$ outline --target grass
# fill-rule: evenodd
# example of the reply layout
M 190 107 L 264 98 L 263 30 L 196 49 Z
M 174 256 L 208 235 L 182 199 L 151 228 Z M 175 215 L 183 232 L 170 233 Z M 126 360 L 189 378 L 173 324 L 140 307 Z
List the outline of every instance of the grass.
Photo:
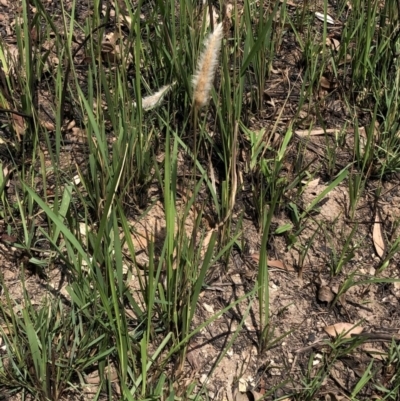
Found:
M 211 2 L 201 9 L 183 0 L 154 1 L 151 8 L 141 0 L 133 9 L 127 0 L 112 10 L 95 0 L 89 17 L 78 19 L 84 1 L 60 2 L 58 18 L 50 14 L 43 1 L 22 2 L 17 14 L 23 23 L 15 26 L 16 50 L 13 54 L 5 41 L 0 41 L 0 57 L 2 72 L 1 110 L 8 120 L 2 120 L 0 173 L 0 213 L 4 242 L 13 237 L 12 245 L 25 255 L 18 264 L 22 289 L 17 301 L 4 276 L 0 276 L 4 292 L 0 306 L 0 329 L 3 347 L 0 362 L 0 384 L 9 396 L 16 394 L 40 400 L 63 400 L 87 388 L 87 378 L 94 376 L 91 399 L 152 400 L 208 399 L 207 380 L 201 385 L 189 376 L 186 359 L 191 340 L 228 313 L 236 312 L 239 305 L 247 305 L 208 373 L 208 381 L 225 356 L 234 348 L 249 316 L 255 315 L 258 353 L 266 354 L 299 328 L 294 326 L 284 334 L 275 334 L 278 313 L 272 308 L 269 262 L 273 257 L 270 244 L 274 237 L 284 238 L 286 249 L 298 252 L 297 275 L 304 278 L 307 258 L 316 240 L 325 242 L 334 248 L 325 262 L 329 276 L 343 279 L 331 305 L 332 309 L 353 287 L 361 289 L 397 281 L 388 275 L 399 251 L 398 220 L 393 223 L 392 234 L 385 237 L 387 247 L 376 268 L 375 278 L 352 269 L 358 251 L 365 247 L 361 209 L 367 200 L 375 211 L 386 185 L 399 171 L 400 16 L 399 3 L 364 0 L 340 1 L 333 11 L 326 1 L 317 9 L 307 1 L 299 9 L 285 2 L 233 2 L 226 16 L 227 3 L 210 11 Z M 277 390 L 285 387 L 286 399 L 317 400 L 339 360 L 355 356 L 369 340 L 361 335 L 347 340 L 340 336 L 326 342 L 321 364 L 313 365 L 313 354 L 297 375 L 269 385 L 265 399 L 282 399 Z M 198 311 L 217 268 L 221 277 L 230 276 L 234 251 L 245 254 L 246 218 L 250 214 L 260 237 L 259 261 L 252 286 L 205 319 Z M 369 399 L 373 394 L 384 400 L 397 400 L 400 387 L 399 345 L 393 338 L 380 359 L 372 359 L 358 378 L 340 390 L 351 400 Z M 194 107 L 192 81 L 210 26 L 208 16 L 219 16 L 224 32 L 215 73 L 211 74 L 204 107 Z M 321 221 L 321 202 L 338 188 L 347 191 L 348 204 L 340 214 L 352 227 Z M 154 205 L 161 205 L 163 223 L 142 237 L 148 261 L 143 265 L 136 260 L 135 221 L 146 221 Z M 329 119 L 329 100 L 339 98 L 346 107 L 342 131 L 333 138 L 326 130 L 335 122 Z M 34 267 L 40 274 L 48 291 L 39 301 L 32 298 L 27 271 Z M 324 151 L 313 161 L 309 159 L 313 128 L 322 126 Z M 307 205 L 301 201 L 309 183 L 319 177 L 326 185 Z M 64 294 L 54 287 L 50 276 L 58 268 L 68 281 Z M 70 152 L 67 126 L 74 123 L 82 143 Z M 315 18 L 314 12 L 335 13 L 336 28 Z M 38 92 L 45 90 L 49 95 L 51 107 L 43 115 Z M 284 81 L 285 95 L 279 102 L 269 90 Z M 297 130 L 309 130 L 309 137 L 298 141 Z M 341 43 L 337 50 L 328 43 L 333 36 Z M 353 142 L 347 143 L 346 128 L 354 132 Z M 278 64 L 282 81 L 272 82 Z M 297 76 L 285 76 L 285 68 L 291 67 Z M 247 193 L 248 208 L 238 201 Z M 288 55 L 298 52 L 299 58 L 291 63 Z M 323 80 L 328 80 L 331 86 L 324 91 Z M 382 380 L 382 368 L 391 380 Z M 293 391 L 287 390 L 286 383 L 291 382 Z M 345 240 L 337 242 L 338 231 Z M 8 187 L 12 179 L 14 194 Z M 277 223 L 283 214 L 286 222 Z

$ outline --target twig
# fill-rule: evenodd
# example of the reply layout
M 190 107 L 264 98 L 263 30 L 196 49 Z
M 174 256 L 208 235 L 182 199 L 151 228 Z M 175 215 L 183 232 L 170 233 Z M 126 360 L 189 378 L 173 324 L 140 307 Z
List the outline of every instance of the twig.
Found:
M 20 112 L 16 110 L 0 108 L 0 113 L 5 113 L 3 114 L 9 113 L 21 116 L 22 117 L 29 119 L 33 119 L 33 116 L 25 113 Z

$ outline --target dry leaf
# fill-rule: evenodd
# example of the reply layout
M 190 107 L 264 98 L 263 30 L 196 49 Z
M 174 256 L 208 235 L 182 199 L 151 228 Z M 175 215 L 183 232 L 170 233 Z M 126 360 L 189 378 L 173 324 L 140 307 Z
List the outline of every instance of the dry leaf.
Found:
M 249 391 L 247 392 L 251 394 L 251 396 L 249 397 L 251 401 L 256 401 L 260 400 L 263 396 L 261 393 L 254 391 Z
M 208 249 L 209 244 L 212 236 L 214 232 L 214 230 L 209 230 L 205 236 L 201 244 L 201 259 L 203 259 Z
M 11 243 L 13 243 L 17 241 L 17 237 L 8 235 L 4 233 L 0 235 L 0 239 L 3 241 Z
M 358 133 L 360 137 L 367 138 L 366 131 L 365 127 L 359 127 L 358 129 Z
M 56 125 L 51 121 L 40 121 L 40 125 L 48 131 L 54 131 L 56 129 Z
M 321 76 L 320 81 L 320 86 L 325 89 L 331 89 L 332 85 L 332 84 L 325 76 Z
M 104 370 L 104 377 L 111 381 L 112 382 L 114 382 L 118 380 L 118 374 L 114 366 L 106 366 Z M 85 380 L 87 384 L 98 384 L 101 382 L 98 369 L 85 377 Z
M 11 74 L 15 74 L 18 72 L 19 68 L 19 57 L 20 59 L 19 51 L 18 47 L 13 44 L 8 44 L 6 48 L 5 46 L 5 51 L 6 63 L 3 63 L 2 68 L 7 77 Z M 23 71 L 20 72 L 23 73 Z
M 337 39 L 328 37 L 327 39 L 326 37 L 326 45 L 328 46 L 335 51 L 338 51 L 340 48 L 340 43 Z
M 302 184 L 307 186 L 309 188 L 314 188 L 318 186 L 319 185 L 319 181 L 320 179 L 318 178 L 311 181 L 303 180 L 301 182 Z
M 281 3 L 285 3 L 287 6 L 296 7 L 294 8 L 298 7 L 298 4 L 295 3 L 289 0 L 280 0 Z
M 19 142 L 21 139 L 21 135 L 23 135 L 25 133 L 26 127 L 25 121 L 23 117 L 16 114 L 12 114 L 13 124 L 14 129 L 17 136 Z
M 378 256 L 382 258 L 385 252 L 385 244 L 384 242 L 382 228 L 381 220 L 378 210 L 376 213 L 374 226 L 373 229 L 373 241 L 376 253 L 378 254 Z
M 9 180 L 10 176 L 10 171 L 6 165 L 4 167 L 0 161 L 0 172 L 2 168 L 2 175 L 1 180 L 5 186 L 5 188 L 9 188 L 10 184 Z M 4 181 L 6 181 L 5 185 L 4 182 Z M 0 143 L 1 145 L 1 141 Z
M 214 309 L 212 305 L 209 305 L 205 303 L 202 304 L 204 305 L 202 305 L 204 309 L 208 312 L 213 314 L 214 313 Z
M 319 301 L 328 303 L 332 302 L 335 297 L 334 293 L 331 290 L 328 286 L 321 286 L 319 289 L 318 293 L 318 297 Z
M 285 270 L 290 271 L 295 271 L 295 269 L 293 267 L 293 266 L 285 264 L 285 263 L 279 260 L 267 260 L 267 263 L 268 267 L 276 268 Z M 255 262 L 259 263 L 260 257 L 261 256 L 257 253 L 253 254 L 252 253 L 251 257 Z
M 332 337 L 336 338 L 339 334 L 345 333 L 342 338 L 351 338 L 352 335 L 356 334 L 360 334 L 363 330 L 363 328 L 359 326 L 355 326 L 354 324 L 350 323 L 342 322 L 340 322 L 330 326 L 326 326 L 324 329 L 326 333 Z
M 101 46 L 101 54 L 103 61 L 108 63 L 113 64 L 117 63 L 119 59 L 117 53 L 116 55 L 115 47 L 112 43 L 108 42 L 104 42 Z
M 387 353 L 381 350 L 379 350 L 375 348 L 366 348 L 362 350 L 371 356 L 373 358 L 383 361 L 387 359 L 388 355 Z
M 288 271 L 295 271 L 295 270 L 292 265 L 288 265 L 278 260 L 267 260 L 267 263 L 269 267 L 270 267 L 287 270 Z
M 269 267 L 273 267 L 283 269 L 285 269 L 285 264 L 282 262 L 278 260 L 267 260 L 267 263 Z

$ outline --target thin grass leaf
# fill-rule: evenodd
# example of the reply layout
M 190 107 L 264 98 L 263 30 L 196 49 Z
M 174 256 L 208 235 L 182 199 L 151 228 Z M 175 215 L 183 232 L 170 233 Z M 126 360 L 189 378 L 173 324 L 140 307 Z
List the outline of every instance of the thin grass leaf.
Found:
M 58 209 L 58 215 L 62 221 L 65 219 L 68 210 L 72 199 L 72 185 L 66 185 L 64 188 L 63 196 L 61 202 L 61 203 Z M 52 242 L 56 244 L 59 234 L 60 234 L 60 230 L 59 226 L 56 225 L 52 238 Z
M 343 169 L 337 176 L 335 180 L 333 181 L 319 194 L 315 198 L 301 215 L 301 218 L 304 218 L 325 196 L 335 188 L 345 179 L 346 179 L 349 173 L 348 169 Z
M 25 189 L 30 195 L 35 202 L 40 206 L 54 223 L 59 230 L 65 237 L 75 248 L 81 256 L 84 261 L 90 266 L 90 261 L 88 255 L 83 249 L 79 241 L 63 223 L 58 215 L 55 214 L 42 200 L 32 189 L 25 184 L 23 184 Z

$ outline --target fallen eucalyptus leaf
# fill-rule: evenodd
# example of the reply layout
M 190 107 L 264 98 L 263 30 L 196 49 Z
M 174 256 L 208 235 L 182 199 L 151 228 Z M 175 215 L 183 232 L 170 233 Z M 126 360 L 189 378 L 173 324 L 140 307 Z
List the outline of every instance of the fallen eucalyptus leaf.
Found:
M 350 323 L 342 322 L 340 322 L 330 326 L 326 326 L 324 329 L 327 334 L 334 338 L 335 338 L 343 333 L 345 333 L 342 338 L 350 338 L 354 334 L 360 334 L 363 330 L 363 328 L 359 326 L 355 326 L 354 324 Z

